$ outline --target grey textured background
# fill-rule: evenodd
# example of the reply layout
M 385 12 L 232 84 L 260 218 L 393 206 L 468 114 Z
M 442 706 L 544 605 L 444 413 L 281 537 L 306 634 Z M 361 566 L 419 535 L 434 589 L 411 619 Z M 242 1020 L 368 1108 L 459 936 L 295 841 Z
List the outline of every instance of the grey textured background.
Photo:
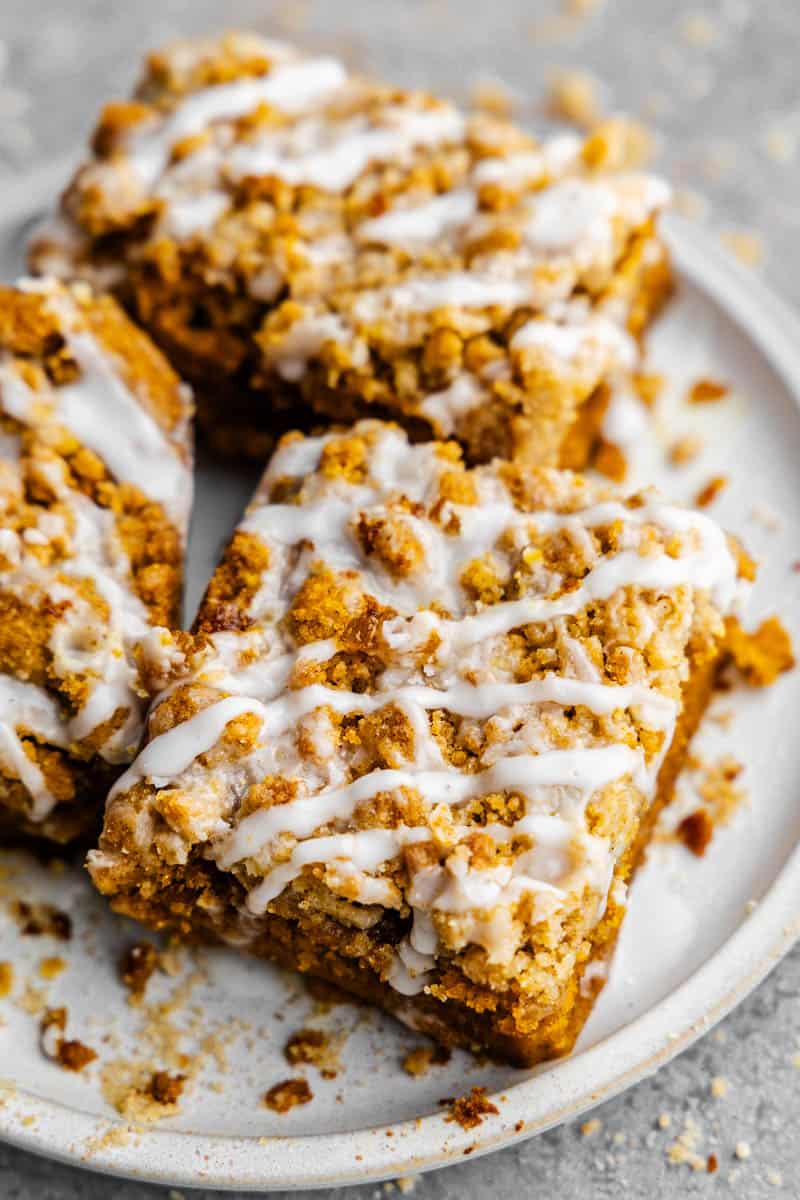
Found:
M 778 291 L 799 304 L 800 180 L 799 0 L 606 0 L 605 4 L 562 0 L 279 0 L 0 0 L 0 198 L 3 180 L 59 157 L 82 141 L 102 100 L 126 93 L 142 50 L 179 33 L 235 26 L 300 38 L 405 83 L 424 84 L 464 99 L 477 78 L 499 77 L 518 94 L 522 116 L 535 118 L 550 71 L 578 68 L 597 76 L 606 108 L 636 113 L 659 132 L 660 166 L 689 197 L 682 202 L 713 231 L 759 230 L 764 246 L 763 273 Z M 585 1136 L 576 1122 L 506 1152 L 418 1179 L 413 1187 L 414 1200 L 465 1200 L 517 1198 L 739 1196 L 748 1198 L 800 1196 L 799 1069 L 800 948 L 719 1028 L 653 1078 L 596 1111 L 602 1127 Z M 168 1197 L 168 1189 L 106 1179 L 0 1147 L 0 1196 L 5 1200 L 59 1200 Z M 689 1117 L 702 1128 L 702 1154 L 715 1153 L 720 1166 L 713 1176 L 669 1163 L 665 1150 Z M 347 1190 L 348 1200 L 403 1194 L 385 1184 Z M 722 1100 L 711 1095 L 711 1078 L 724 1075 L 730 1087 Z M 734 1148 L 745 1141 L 750 1157 L 738 1159 Z M 663 1112 L 672 1117 L 669 1130 L 658 1125 Z

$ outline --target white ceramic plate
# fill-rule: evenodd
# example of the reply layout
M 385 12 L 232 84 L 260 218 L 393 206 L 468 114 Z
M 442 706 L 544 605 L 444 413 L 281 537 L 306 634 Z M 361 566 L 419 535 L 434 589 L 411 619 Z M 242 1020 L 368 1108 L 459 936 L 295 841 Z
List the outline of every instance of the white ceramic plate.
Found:
M 72 913 L 76 931 L 64 973 L 47 986 L 35 978 L 39 959 L 64 949 L 46 939 L 20 938 L 12 921 L 0 910 L 0 959 L 14 959 L 20 982 L 12 999 L 0 1002 L 0 1076 L 0 1136 L 21 1147 L 87 1167 L 161 1183 L 263 1190 L 336 1185 L 415 1173 L 505 1146 L 575 1116 L 658 1068 L 719 1019 L 757 984 L 800 934 L 800 765 L 794 715 L 800 706 L 800 673 L 794 672 L 767 692 L 726 697 L 716 705 L 735 710 L 729 729 L 707 722 L 699 737 L 706 755 L 732 750 L 745 761 L 750 800 L 715 837 L 704 859 L 695 859 L 674 842 L 657 845 L 636 882 L 611 977 L 572 1057 L 528 1072 L 477 1064 L 464 1054 L 414 1080 L 401 1069 L 401 1058 L 422 1040 L 378 1014 L 344 1006 L 321 1014 L 294 977 L 222 950 L 203 953 L 201 975 L 190 962 L 179 979 L 159 975 L 150 982 L 147 1001 L 192 992 L 171 1017 L 170 1044 L 191 1053 L 210 1029 L 225 1045 L 225 1064 L 206 1047 L 177 1117 L 131 1133 L 103 1097 L 102 1069 L 148 1044 L 143 1010 L 128 1006 L 114 966 L 121 949 L 141 934 L 107 913 L 78 868 L 59 876 L 6 850 L 0 864 L 13 872 L 10 883 L 30 898 L 49 899 Z M 681 470 L 666 470 L 658 430 L 648 432 L 636 466 L 679 498 L 689 498 L 710 475 L 726 474 L 731 481 L 713 511 L 753 549 L 763 564 L 753 603 L 753 615 L 777 609 L 798 632 L 800 573 L 792 566 L 800 556 L 800 328 L 785 307 L 696 230 L 676 221 L 668 229 L 680 282 L 678 295 L 651 341 L 651 365 L 668 373 L 672 387 L 661 409 L 664 440 L 689 429 L 706 434 L 710 447 L 697 463 Z M 196 603 L 217 554 L 255 478 L 201 462 L 191 554 L 189 605 Z M 345 1038 L 341 1073 L 332 1081 L 307 1068 L 314 1100 L 279 1117 L 258 1104 L 270 1085 L 299 1072 L 286 1064 L 281 1050 L 288 1035 L 309 1023 Z M 79 1076 L 49 1063 L 38 1047 L 36 1020 L 21 1002 L 24 979 L 46 989 L 48 1003 L 68 1006 L 69 1032 L 98 1049 L 99 1061 Z M 0 268 L 10 279 L 21 263 L 22 225 L 53 192 L 54 170 L 5 190 L 0 230 Z M 439 1101 L 477 1084 L 486 1086 L 500 1111 L 469 1132 L 445 1120 Z M 688 408 L 682 399 L 687 383 L 702 374 L 731 381 L 735 394 L 722 404 Z

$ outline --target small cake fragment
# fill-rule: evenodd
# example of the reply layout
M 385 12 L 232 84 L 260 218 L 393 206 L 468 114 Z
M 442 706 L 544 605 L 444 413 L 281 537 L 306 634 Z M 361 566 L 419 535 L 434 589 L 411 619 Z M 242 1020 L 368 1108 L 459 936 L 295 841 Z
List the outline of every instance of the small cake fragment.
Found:
M 194 640 L 177 646 L 167 688 L 152 706 L 145 748 L 112 790 L 99 847 L 88 859 L 92 878 L 116 909 L 160 928 L 213 936 L 328 981 L 387 1010 L 444 1045 L 460 1045 L 526 1064 L 571 1047 L 599 989 L 580 983 L 602 974 L 625 909 L 626 889 L 709 697 L 725 637 L 725 616 L 738 604 L 742 587 L 737 549 L 709 517 L 668 504 L 652 491 L 627 496 L 616 487 L 564 471 L 499 463 L 467 469 L 455 443 L 412 444 L 398 426 L 366 420 L 347 432 L 283 439 L 213 578 L 195 623 Z
M 24 280 L 15 287 L 0 286 L 0 828 L 62 841 L 87 834 L 96 824 L 107 787 L 136 752 L 141 737 L 145 698 L 135 646 L 157 625 L 178 622 L 184 544 L 192 486 L 188 392 L 147 337 L 133 326 L 112 298 L 95 296 L 84 282 L 68 287 L 51 280 Z
M 133 99 L 105 106 L 94 134 L 91 153 L 64 194 L 59 215 L 36 239 L 30 253 L 33 269 L 111 286 L 196 389 L 200 424 L 217 448 L 262 456 L 275 433 L 320 414 L 338 421 L 389 415 L 420 436 L 455 436 L 475 462 L 499 455 L 580 468 L 603 415 L 610 380 L 638 363 L 636 340 L 670 291 L 670 273 L 656 221 L 670 194 L 661 179 L 631 169 L 613 122 L 582 139 L 573 133 L 540 142 L 497 113 L 464 114 L 447 101 L 350 74 L 340 62 L 247 34 L 176 42 L 150 56 Z

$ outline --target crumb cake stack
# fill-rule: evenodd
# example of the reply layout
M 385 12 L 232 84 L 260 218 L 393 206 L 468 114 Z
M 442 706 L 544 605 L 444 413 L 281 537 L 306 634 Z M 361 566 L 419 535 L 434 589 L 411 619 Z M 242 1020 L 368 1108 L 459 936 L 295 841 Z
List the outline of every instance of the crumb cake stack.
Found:
M 28 280 L 0 290 L 0 760 L 0 836 L 12 829 L 63 841 L 90 831 L 97 821 L 109 785 L 135 753 L 141 738 L 145 701 L 134 647 L 154 624 L 175 624 L 179 620 L 183 551 L 192 487 L 188 392 L 146 336 L 133 326 L 112 298 L 95 297 L 84 282 L 69 288 L 55 282 Z
M 582 141 L 570 135 L 540 142 L 507 121 L 484 115 L 465 116 L 450 103 L 348 74 L 332 57 L 311 57 L 253 35 L 179 42 L 151 55 L 133 100 L 106 106 L 94 135 L 91 160 L 80 168 L 63 198 L 60 216 L 36 241 L 30 258 L 35 268 L 113 288 L 197 389 L 199 417 L 216 446 L 262 454 L 272 432 L 298 422 L 297 406 L 340 420 L 389 415 L 418 436 L 456 436 L 475 462 L 497 455 L 551 465 L 582 466 L 602 418 L 610 380 L 636 362 L 636 340 L 668 290 L 670 273 L 654 221 L 668 196 L 662 180 L 627 170 L 613 123 Z
M 363 420 L 349 432 L 284 438 L 210 585 L 192 635 L 162 635 L 162 693 L 150 714 L 146 747 L 112 790 L 99 849 L 89 855 L 92 878 L 119 911 L 190 936 L 214 935 L 252 952 L 333 981 L 436 1037 L 526 1064 L 569 1049 L 588 1011 L 625 907 L 626 886 L 708 697 L 728 613 L 740 589 L 737 554 L 714 521 L 645 493 L 630 497 L 569 472 L 499 463 L 466 469 L 454 443 L 412 444 L 395 425 Z

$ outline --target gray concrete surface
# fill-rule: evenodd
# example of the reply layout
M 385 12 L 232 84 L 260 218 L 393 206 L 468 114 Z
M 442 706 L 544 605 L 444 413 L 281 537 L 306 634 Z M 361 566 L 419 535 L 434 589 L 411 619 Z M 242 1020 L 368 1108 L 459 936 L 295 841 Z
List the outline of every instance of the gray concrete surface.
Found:
M 606 107 L 637 113 L 660 133 L 660 165 L 688 196 L 682 202 L 714 231 L 760 230 L 765 257 L 760 268 L 778 292 L 800 304 L 800 203 L 800 86 L 797 65 L 800 42 L 800 4 L 795 0 L 606 0 L 606 4 L 561 0 L 226 0 L 0 0 L 0 198 L 4 180 L 65 153 L 82 140 L 101 100 L 126 91 L 142 50 L 172 35 L 233 25 L 299 37 L 404 82 L 429 85 L 462 98 L 480 76 L 499 77 L 518 93 L 522 114 L 534 118 L 550 71 L 577 68 L 596 75 Z M 715 1196 L 800 1196 L 800 1140 L 795 1131 L 800 1115 L 800 1073 L 792 1061 L 800 1048 L 800 948 L 723 1025 L 654 1077 L 596 1111 L 601 1126 L 587 1136 L 576 1122 L 515 1149 L 418 1179 L 411 1194 L 420 1200 L 463 1200 L 556 1197 L 569 1198 Z M 0 1196 L 7 1200 L 128 1200 L 169 1195 L 166 1189 L 113 1181 L 0 1147 Z M 719 1165 L 714 1175 L 669 1163 L 666 1150 L 690 1119 L 701 1129 L 700 1154 L 715 1154 Z M 403 1193 L 372 1184 L 347 1191 L 349 1200 Z M 728 1079 L 727 1095 L 715 1099 L 710 1086 L 715 1075 Z M 661 1128 L 660 1115 L 670 1114 L 670 1128 Z

